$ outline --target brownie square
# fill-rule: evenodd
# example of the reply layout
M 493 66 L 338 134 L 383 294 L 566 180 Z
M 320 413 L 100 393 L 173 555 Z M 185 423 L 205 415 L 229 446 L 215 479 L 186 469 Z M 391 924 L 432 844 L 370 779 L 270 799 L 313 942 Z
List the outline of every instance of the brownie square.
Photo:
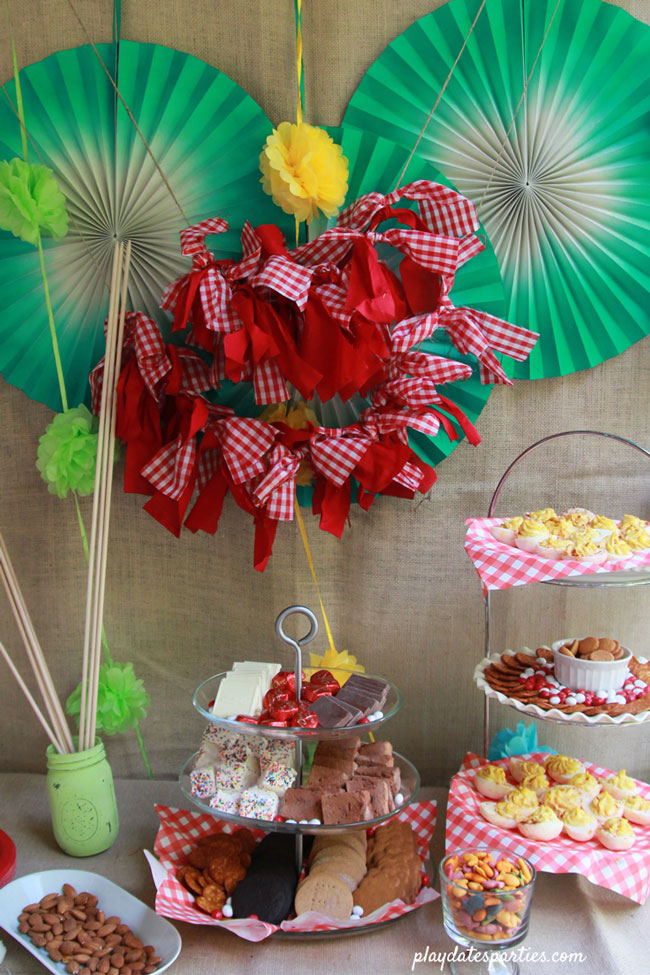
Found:
M 357 792 L 349 793 L 345 792 L 337 795 L 322 795 L 323 824 L 331 824 L 356 823 L 370 819 L 373 817 L 370 793 L 364 789 Z
M 345 781 L 350 777 L 339 770 L 319 765 L 313 765 L 308 780 L 307 787 L 312 790 L 327 791 L 335 792 L 344 789 Z
M 399 767 L 390 767 L 383 765 L 365 765 L 359 770 L 363 776 L 386 778 L 391 788 L 393 797 L 400 791 L 401 781 L 401 776 Z
M 285 791 L 281 812 L 285 819 L 305 820 L 318 819 L 322 821 L 322 810 L 320 793 L 312 789 L 302 787 L 300 788 L 290 788 Z
M 381 778 L 376 778 L 360 775 L 356 775 L 346 782 L 346 791 L 351 792 L 356 792 L 365 790 L 369 792 L 371 797 L 371 803 L 374 817 L 386 815 L 392 811 L 394 805 L 392 797 L 391 787 L 387 779 Z

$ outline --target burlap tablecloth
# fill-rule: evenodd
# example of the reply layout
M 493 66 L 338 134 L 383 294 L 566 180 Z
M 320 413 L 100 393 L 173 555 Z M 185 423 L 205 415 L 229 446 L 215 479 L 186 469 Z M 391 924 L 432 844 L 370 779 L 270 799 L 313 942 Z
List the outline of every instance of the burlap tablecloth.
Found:
M 399 975 L 406 972 L 440 972 L 439 953 L 450 952 L 454 946 L 443 929 L 440 899 L 373 933 L 342 938 L 291 941 L 270 939 L 258 945 L 242 941 L 226 932 L 180 923 L 176 925 L 184 942 L 181 955 L 169 971 L 176 975 L 317 975 L 327 972 L 336 975 Z M 554 876 L 541 874 L 536 884 L 530 932 L 525 945 L 528 954 L 521 964 L 522 975 L 578 973 L 585 975 L 648 975 L 650 951 L 650 901 L 642 908 L 621 896 L 602 889 L 575 875 Z M 153 802 L 179 806 L 186 804 L 175 782 L 122 780 L 115 783 L 121 824 L 116 844 L 104 854 L 81 860 L 65 856 L 56 845 L 51 832 L 44 777 L 36 774 L 0 774 L 0 827 L 11 835 L 17 847 L 17 877 L 39 870 L 69 867 L 101 873 L 153 907 L 156 892 L 142 849 L 152 849 L 158 825 Z M 8 950 L 5 961 L 12 975 L 38 975 L 45 970 L 4 931 L 0 935 Z M 443 853 L 446 794 L 445 789 L 423 789 L 421 796 L 438 800 L 438 824 L 431 851 L 437 862 Z M 582 958 L 561 962 L 551 958 L 553 952 L 581 953 Z M 430 960 L 413 964 L 416 953 Z M 533 958 L 535 953 L 546 952 L 546 961 Z

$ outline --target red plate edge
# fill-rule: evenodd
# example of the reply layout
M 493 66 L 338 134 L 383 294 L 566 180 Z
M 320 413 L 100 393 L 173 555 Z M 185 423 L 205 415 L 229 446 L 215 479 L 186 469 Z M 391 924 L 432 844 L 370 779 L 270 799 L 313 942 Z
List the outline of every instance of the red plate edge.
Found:
M 0 887 L 4 886 L 13 879 L 16 869 L 16 848 L 11 838 L 4 831 L 0 830 Z

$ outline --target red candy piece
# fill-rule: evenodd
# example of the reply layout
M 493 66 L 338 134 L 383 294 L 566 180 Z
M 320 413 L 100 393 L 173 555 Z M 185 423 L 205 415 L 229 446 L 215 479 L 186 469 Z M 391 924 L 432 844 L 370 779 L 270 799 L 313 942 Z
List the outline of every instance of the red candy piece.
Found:
M 285 720 L 279 720 L 272 718 L 268 719 L 260 720 L 259 723 L 261 725 L 273 727 L 289 727 L 289 722 Z
M 292 671 L 280 671 L 276 676 L 272 678 L 271 684 L 271 688 L 279 688 L 287 691 L 291 695 L 295 694 L 295 673 Z M 302 680 L 305 680 L 304 672 L 302 672 Z
M 211 916 L 213 919 L 222 920 L 223 918 L 223 914 L 221 910 L 216 910 L 211 912 Z
M 367 717 L 363 717 L 365 718 L 360 719 L 358 723 L 361 724 L 369 723 L 369 718 Z
M 310 679 L 310 683 L 317 684 L 325 684 L 329 683 L 335 679 L 330 671 L 326 670 L 319 670 L 312 675 Z
M 263 701 L 264 707 L 270 709 L 277 705 L 288 701 L 291 696 L 288 689 L 286 690 L 277 687 L 275 688 L 271 688 L 265 695 Z
M 302 697 L 311 703 L 321 696 L 331 696 L 333 692 L 325 686 L 321 685 L 313 685 L 310 683 L 303 688 Z
M 271 714 L 276 720 L 289 721 L 299 713 L 300 709 L 299 705 L 295 698 L 291 698 L 270 708 Z
M 314 728 L 319 727 L 319 721 L 317 715 L 311 711 L 307 710 L 293 718 L 291 722 L 291 727 Z
M 430 886 L 430 879 L 429 875 L 424 872 L 421 872 L 421 878 L 422 886 Z
M 236 718 L 237 721 L 249 724 L 259 724 L 258 718 L 250 715 L 237 715 Z
M 277 822 L 284 822 L 284 817 L 278 814 L 279 815 L 274 816 L 274 821 Z

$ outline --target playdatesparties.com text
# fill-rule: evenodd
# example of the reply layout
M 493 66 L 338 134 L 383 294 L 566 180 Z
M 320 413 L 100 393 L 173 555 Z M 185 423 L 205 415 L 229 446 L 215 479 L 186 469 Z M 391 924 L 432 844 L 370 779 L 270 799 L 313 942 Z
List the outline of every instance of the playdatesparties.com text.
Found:
M 586 960 L 586 956 L 581 952 L 570 952 L 558 951 L 554 952 L 536 951 L 524 945 L 502 952 L 481 950 L 470 947 L 463 948 L 457 945 L 451 951 L 439 951 L 432 949 L 428 946 L 422 951 L 418 951 L 414 953 L 411 971 L 415 971 L 417 965 L 424 963 L 438 965 L 442 972 L 446 963 L 453 962 L 487 962 L 498 957 L 504 960 L 520 963 L 555 964 L 583 964 Z

